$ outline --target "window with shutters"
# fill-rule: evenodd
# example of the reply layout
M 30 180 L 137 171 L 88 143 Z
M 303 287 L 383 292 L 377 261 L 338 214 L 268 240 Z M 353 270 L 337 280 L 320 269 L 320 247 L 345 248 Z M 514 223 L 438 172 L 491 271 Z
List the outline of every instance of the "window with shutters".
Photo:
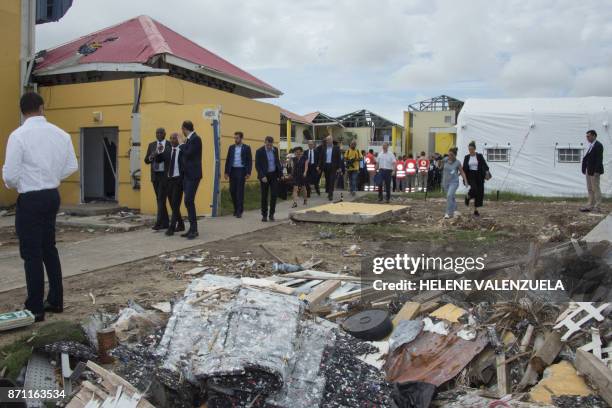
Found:
M 510 152 L 510 148 L 486 148 L 486 153 L 487 161 L 494 162 L 509 162 Z

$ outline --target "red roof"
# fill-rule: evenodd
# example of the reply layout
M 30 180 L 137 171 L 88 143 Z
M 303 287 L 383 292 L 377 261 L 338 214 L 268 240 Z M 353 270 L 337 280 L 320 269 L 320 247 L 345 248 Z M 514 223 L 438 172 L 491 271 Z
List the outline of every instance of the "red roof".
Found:
M 257 78 L 167 27 L 148 16 L 143 15 L 79 38 L 66 44 L 47 50 L 42 60 L 36 65 L 36 70 L 48 70 L 65 66 L 92 63 L 147 63 L 152 57 L 162 54 L 169 54 L 220 73 L 268 90 L 280 96 L 281 92 L 265 82 Z M 96 48 L 94 52 L 85 55 L 78 51 L 83 45 L 92 45 Z
M 297 122 L 310 125 L 313 123 L 303 116 L 284 109 L 281 106 L 280 110 L 282 115 L 291 120 L 295 122 Z

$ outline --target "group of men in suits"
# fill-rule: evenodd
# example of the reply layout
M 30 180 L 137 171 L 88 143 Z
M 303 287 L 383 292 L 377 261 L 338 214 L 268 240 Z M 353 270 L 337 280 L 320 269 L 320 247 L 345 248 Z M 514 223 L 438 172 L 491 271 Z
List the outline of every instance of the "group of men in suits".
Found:
M 157 204 L 157 216 L 153 230 L 166 230 L 165 234 L 170 237 L 176 232 L 185 231 L 185 226 L 180 210 L 182 197 L 188 214 L 189 229 L 180 236 L 192 240 L 198 236 L 197 220 L 195 205 L 195 197 L 202 175 L 202 143 L 201 139 L 194 130 L 193 122 L 187 120 L 182 123 L 181 135 L 175 132 L 171 134 L 169 140 L 165 140 L 166 136 L 165 129 L 159 127 L 156 131 L 156 141 L 149 144 L 144 162 L 151 165 L 151 180 L 155 192 Z M 166 201 L 170 204 L 172 215 L 168 216 Z
M 264 145 L 256 151 L 255 160 L 255 166 L 260 184 L 261 198 L 261 213 L 263 222 L 274 221 L 279 182 L 282 175 L 282 168 L 278 149 L 273 145 L 275 140 L 270 136 L 266 136 Z M 253 164 L 251 149 L 249 145 L 243 143 L 244 133 L 238 130 L 234 135 L 234 144 L 229 147 L 225 163 L 225 179 L 229 180 L 231 197 L 234 209 L 233 215 L 240 219 L 244 210 L 244 194 L 246 181 L 250 178 Z

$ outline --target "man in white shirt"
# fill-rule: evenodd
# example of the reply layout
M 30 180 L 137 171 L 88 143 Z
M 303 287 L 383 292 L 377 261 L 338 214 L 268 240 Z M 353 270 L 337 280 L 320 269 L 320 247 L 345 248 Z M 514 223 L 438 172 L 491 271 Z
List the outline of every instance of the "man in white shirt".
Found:
M 144 161 L 151 166 L 151 180 L 156 197 L 157 207 L 157 214 L 156 221 L 152 229 L 158 231 L 169 227 L 169 218 L 166 205 L 168 199 L 167 182 L 167 176 L 171 150 L 169 143 L 165 140 L 166 132 L 164 128 L 158 128 L 156 131 L 156 140 L 150 143 L 147 150 Z
M 382 152 L 379 153 L 377 157 L 376 166 L 379 174 L 378 193 L 378 200 L 380 203 L 383 199 L 383 184 L 386 191 L 386 203 L 389 203 L 391 190 L 391 180 L 395 170 L 396 158 L 394 154 L 388 151 L 389 144 L 385 141 L 382 146 Z
M 20 246 L 20 254 L 24 262 L 27 287 L 27 298 L 24 306 L 35 315 L 36 321 L 44 321 L 45 311 L 61 313 L 63 309 L 63 291 L 61 266 L 55 240 L 55 232 L 56 216 L 60 206 L 59 186 L 61 181 L 79 169 L 70 135 L 54 125 L 47 122 L 44 116 L 44 102 L 41 96 L 33 92 L 22 95 L 20 106 L 25 122 L 10 135 L 7 146 L 5 162 L 3 169 L 3 179 L 6 186 L 17 190 L 19 194 L 17 201 L 15 224 Z M 49 283 L 48 299 L 44 302 L 44 274 L 45 268 Z

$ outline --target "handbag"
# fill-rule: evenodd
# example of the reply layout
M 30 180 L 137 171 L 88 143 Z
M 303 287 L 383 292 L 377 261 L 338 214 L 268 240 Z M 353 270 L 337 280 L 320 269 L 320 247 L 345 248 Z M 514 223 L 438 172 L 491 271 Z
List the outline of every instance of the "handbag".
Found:
M 492 175 L 488 169 L 485 173 L 485 180 L 487 181 L 491 179 L 492 177 Z

